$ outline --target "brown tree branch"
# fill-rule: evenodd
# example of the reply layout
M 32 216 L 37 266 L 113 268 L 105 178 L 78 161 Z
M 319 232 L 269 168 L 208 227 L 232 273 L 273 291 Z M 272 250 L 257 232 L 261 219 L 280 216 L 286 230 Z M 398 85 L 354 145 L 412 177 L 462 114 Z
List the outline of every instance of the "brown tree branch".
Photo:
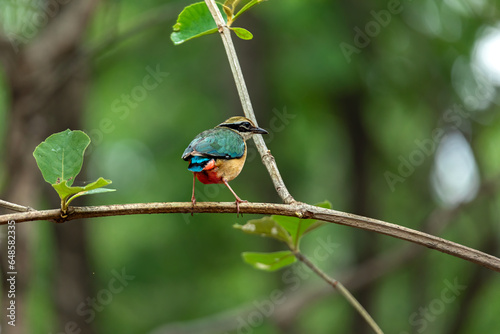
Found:
M 425 249 L 413 243 L 398 245 L 397 246 L 363 262 L 353 268 L 348 269 L 342 272 L 338 276 L 340 281 L 345 282 L 346 287 L 352 291 L 361 289 L 374 282 L 390 272 L 408 264 L 422 254 Z M 296 319 L 304 307 L 320 299 L 327 297 L 334 293 L 328 286 L 318 287 L 305 293 L 295 295 L 290 297 L 289 302 L 283 305 L 277 310 L 273 316 L 273 321 L 279 324 L 289 324 L 292 319 Z M 437 208 L 430 213 L 423 224 L 424 231 L 438 235 L 442 232 L 449 223 L 458 216 L 462 210 L 474 202 L 470 202 L 450 209 Z M 481 187 L 477 197 L 490 194 L 491 186 L 493 182 L 487 180 Z
M 313 218 L 321 220 L 359 228 L 391 236 L 416 243 L 431 248 L 478 263 L 490 269 L 500 271 L 500 259 L 495 257 L 447 240 L 401 226 L 392 224 L 369 218 L 354 215 L 347 213 L 324 209 L 316 208 L 306 204 L 296 202 L 288 191 L 281 177 L 275 161 L 260 135 L 253 137 L 264 164 L 268 170 L 277 192 L 285 203 L 289 203 L 289 207 L 301 207 L 302 209 L 293 214 L 282 212 L 278 214 L 294 216 L 296 215 L 302 218 Z M 245 115 L 255 122 L 256 120 L 235 49 L 230 36 L 230 30 L 226 24 L 214 0 L 205 0 L 218 28 L 225 48 Z M 473 254 L 477 252 L 483 255 Z
M 205 0 L 206 3 L 218 27 L 228 58 L 238 92 L 242 105 L 245 116 L 253 121 L 257 126 L 257 122 L 243 75 L 230 33 L 230 30 L 224 21 L 222 16 L 217 6 L 213 0 Z M 274 158 L 265 143 L 261 135 L 254 135 L 253 138 L 262 160 L 270 175 L 277 193 L 282 199 L 284 203 L 288 204 L 296 202 L 287 189 L 284 183 Z
M 0 207 L 1 207 L 14 211 L 20 212 L 24 212 L 34 210 L 33 208 L 16 204 L 6 201 L 0 199 Z
M 361 289 L 387 274 L 416 259 L 425 250 L 412 243 L 398 246 L 384 252 L 354 267 L 339 273 L 339 281 L 346 282 L 346 286 L 352 291 Z M 235 331 L 239 325 L 236 320 L 240 317 L 246 319 L 250 313 L 255 310 L 255 305 L 248 303 L 233 309 L 202 318 L 184 322 L 171 323 L 160 326 L 149 334 L 174 334 L 199 333 L 208 334 Z M 285 296 L 287 303 L 280 305 L 270 317 L 271 322 L 276 323 L 281 328 L 288 326 L 293 326 L 293 320 L 297 318 L 305 307 L 324 298 L 330 298 L 336 292 L 328 286 L 322 285 L 307 290 L 301 293 L 293 293 L 289 291 Z M 482 197 L 490 197 L 498 187 L 500 178 L 498 176 L 490 180 L 483 181 L 475 201 L 463 204 L 456 207 L 447 209 L 437 208 L 430 213 L 423 224 L 425 230 L 435 234 L 440 234 L 450 222 L 454 219 L 465 209 Z
M 329 209 L 322 208 L 298 202 L 292 204 L 252 203 L 240 203 L 240 213 L 255 214 L 272 214 L 297 217 L 307 219 L 315 219 L 358 228 L 390 236 L 428 247 L 483 266 L 494 271 L 500 272 L 500 259 L 496 257 L 454 242 L 402 226 L 375 219 Z M 169 202 L 167 203 L 142 203 L 115 205 L 79 207 L 70 207 L 67 218 L 62 219 L 60 209 L 37 211 L 9 214 L 0 216 L 0 225 L 5 224 L 12 219 L 17 223 L 29 221 L 44 220 L 51 220 L 57 222 L 63 222 L 75 219 L 124 215 L 172 213 L 236 213 L 235 203 L 205 202 L 197 203 L 193 209 L 192 202 Z

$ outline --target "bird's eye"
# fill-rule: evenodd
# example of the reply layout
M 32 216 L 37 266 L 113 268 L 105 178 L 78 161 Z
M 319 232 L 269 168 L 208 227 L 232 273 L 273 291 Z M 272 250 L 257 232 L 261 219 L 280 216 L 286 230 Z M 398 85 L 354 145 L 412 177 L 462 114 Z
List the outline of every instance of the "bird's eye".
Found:
M 249 129 L 251 126 L 249 122 L 244 122 L 240 124 L 242 125 L 241 126 L 245 128 Z

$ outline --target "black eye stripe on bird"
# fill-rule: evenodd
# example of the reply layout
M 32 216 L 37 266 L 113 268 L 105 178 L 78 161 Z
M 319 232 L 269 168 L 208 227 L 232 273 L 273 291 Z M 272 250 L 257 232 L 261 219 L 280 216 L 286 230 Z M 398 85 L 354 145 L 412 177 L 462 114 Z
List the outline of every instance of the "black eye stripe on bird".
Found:
M 223 127 L 225 127 L 240 131 L 241 132 L 250 132 L 254 131 L 256 127 L 251 124 L 252 123 L 246 122 L 239 122 L 237 123 L 223 123 L 218 126 Z
M 236 199 L 237 211 L 239 214 L 239 203 L 243 202 L 227 183 L 237 177 L 241 171 L 245 162 L 247 151 L 246 140 L 250 138 L 255 134 L 267 134 L 267 131 L 254 125 L 252 121 L 244 117 L 238 116 L 230 118 L 212 129 L 207 130 L 196 136 L 183 153 L 182 159 L 190 162 L 188 169 L 193 172 L 193 185 L 192 202 L 194 207 L 196 202 L 195 197 L 195 181 L 197 177 L 200 182 L 205 184 L 220 183 L 224 183 L 234 195 Z

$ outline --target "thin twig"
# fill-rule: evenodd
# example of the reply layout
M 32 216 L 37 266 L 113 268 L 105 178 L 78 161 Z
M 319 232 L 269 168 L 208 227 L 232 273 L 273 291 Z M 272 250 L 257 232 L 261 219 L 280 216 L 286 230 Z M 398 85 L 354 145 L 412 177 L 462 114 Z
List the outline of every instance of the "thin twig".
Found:
M 407 265 L 421 254 L 425 249 L 413 244 L 402 244 L 374 257 L 367 260 L 359 265 L 339 273 L 339 280 L 345 282 L 347 287 L 351 290 L 359 290 L 374 282 L 378 279 L 399 268 L 403 265 Z M 254 311 L 255 306 L 249 303 L 242 305 L 231 311 L 226 311 L 198 319 L 178 323 L 163 325 L 149 334 L 176 334 L 197 332 L 200 328 L 199 324 L 203 323 L 204 334 L 224 332 L 219 328 L 223 326 L 225 332 L 238 329 L 237 317 L 247 318 L 250 313 Z M 270 318 L 271 321 L 278 324 L 290 324 L 292 320 L 297 318 L 303 308 L 320 299 L 327 297 L 334 293 L 329 286 L 318 286 L 313 289 L 297 294 L 288 291 L 284 298 L 288 302 L 276 309 Z M 500 175 L 491 179 L 483 181 L 479 189 L 476 199 L 472 202 L 465 203 L 456 207 L 447 209 L 437 208 L 431 212 L 421 225 L 431 233 L 439 235 L 451 221 L 455 219 L 464 209 L 468 208 L 480 198 L 492 195 L 500 185 Z
M 33 208 L 16 204 L 6 201 L 0 199 L 0 207 L 3 207 L 10 210 L 20 212 L 25 212 L 34 210 Z
M 245 116 L 250 119 L 256 124 L 257 122 L 239 62 L 231 37 L 231 33 L 224 20 L 214 0 L 205 0 L 206 3 L 215 21 L 222 39 L 233 75 Z M 270 175 L 277 193 L 282 199 L 284 203 L 288 204 L 296 202 L 287 189 L 284 183 L 276 164 L 275 160 L 270 151 L 267 147 L 261 135 L 254 135 L 253 138 L 262 160 Z
M 324 280 L 340 293 L 358 312 L 365 320 L 370 326 L 377 334 L 383 334 L 383 332 L 367 311 L 364 308 L 350 292 L 343 286 L 341 282 L 333 279 L 326 274 L 320 269 L 313 264 L 307 257 L 298 251 L 293 251 L 296 258 L 307 266 L 320 277 Z
M 375 219 L 329 209 L 322 208 L 299 202 L 292 204 L 254 203 L 240 203 L 240 213 L 255 214 L 272 214 L 297 217 L 305 219 L 314 219 L 354 227 L 390 236 L 428 247 L 483 266 L 494 271 L 500 272 L 500 259 L 496 257 L 454 242 L 402 226 Z M 236 207 L 233 202 L 203 202 L 197 203 L 193 210 L 192 202 L 170 202 L 166 203 L 142 203 L 100 206 L 76 207 L 68 207 L 68 217 L 62 218 L 60 209 L 27 212 L 3 215 L 0 216 L 0 225 L 5 224 L 12 219 L 18 223 L 27 221 L 46 220 L 52 220 L 58 222 L 63 222 L 76 219 L 111 216 L 145 214 L 180 213 L 236 213 Z

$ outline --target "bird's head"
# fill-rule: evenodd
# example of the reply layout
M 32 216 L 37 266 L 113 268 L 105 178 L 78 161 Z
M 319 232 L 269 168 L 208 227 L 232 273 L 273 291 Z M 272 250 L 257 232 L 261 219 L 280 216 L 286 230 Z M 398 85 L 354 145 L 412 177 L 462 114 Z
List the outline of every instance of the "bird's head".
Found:
M 239 116 L 235 116 L 228 119 L 216 127 L 226 127 L 232 130 L 237 132 L 246 140 L 252 137 L 253 134 L 269 134 L 266 130 L 256 126 L 251 120 L 245 117 Z

